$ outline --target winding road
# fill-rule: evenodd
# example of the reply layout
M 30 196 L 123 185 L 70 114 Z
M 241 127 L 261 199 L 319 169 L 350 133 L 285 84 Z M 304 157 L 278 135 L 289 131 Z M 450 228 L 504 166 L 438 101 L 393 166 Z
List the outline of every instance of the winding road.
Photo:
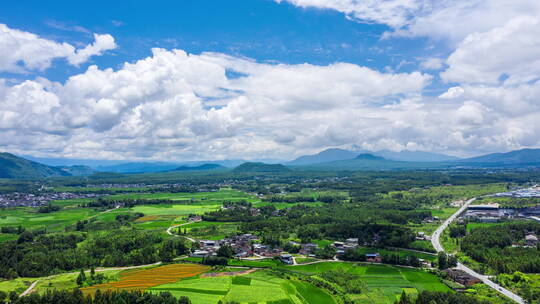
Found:
M 183 237 L 190 241 L 194 243 L 196 242 L 196 240 L 190 237 L 185 236 L 181 235 L 179 235 L 172 233 L 172 229 L 190 224 L 192 223 L 199 222 L 200 220 L 198 221 L 191 221 L 181 224 L 172 226 L 167 229 L 166 232 L 170 235 L 178 237 Z
M 473 270 L 462 263 L 458 262 L 458 264 L 456 268 L 462 270 L 471 275 L 481 280 L 485 284 L 489 286 L 498 292 L 518 303 L 522 304 L 526 303 L 521 297 L 499 285 L 491 281 L 489 277 L 478 273 Z M 433 247 L 439 252 L 445 252 L 445 251 L 440 242 L 440 237 L 444 230 L 460 215 L 461 215 L 476 198 L 473 198 L 468 200 L 451 216 L 440 225 L 433 234 L 431 239 Z

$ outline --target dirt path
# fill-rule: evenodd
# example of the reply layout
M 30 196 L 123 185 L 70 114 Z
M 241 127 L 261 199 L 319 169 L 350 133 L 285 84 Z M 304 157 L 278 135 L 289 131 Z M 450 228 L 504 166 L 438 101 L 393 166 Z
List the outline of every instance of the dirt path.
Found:
M 201 220 L 197 221 L 190 221 L 182 224 L 176 225 L 174 225 L 170 227 L 165 231 L 170 235 L 178 237 L 183 237 L 194 243 L 196 242 L 196 240 L 190 237 L 179 235 L 172 233 L 172 229 L 187 225 L 192 223 L 199 222 Z
M 19 295 L 19 297 L 21 297 L 29 294 L 37 284 L 40 280 L 39 279 L 35 281 L 34 281 L 24 292 Z

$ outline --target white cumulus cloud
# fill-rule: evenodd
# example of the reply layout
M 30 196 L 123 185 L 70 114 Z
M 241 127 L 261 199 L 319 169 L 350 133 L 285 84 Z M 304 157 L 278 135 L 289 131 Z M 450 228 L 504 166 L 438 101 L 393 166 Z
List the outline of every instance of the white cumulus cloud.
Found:
M 65 42 L 61 43 L 42 38 L 35 34 L 11 28 L 4 24 L 0 24 L 0 71 L 15 72 L 23 72 L 27 70 L 44 70 L 50 67 L 54 59 L 63 58 L 67 59 L 70 64 L 77 65 L 87 61 L 91 56 L 100 55 L 105 51 L 116 48 L 113 36 L 106 34 L 102 35 L 94 34 L 95 42 L 81 49 L 77 49 L 70 44 Z
M 465 91 L 464 90 L 464 89 L 458 86 L 459 87 L 453 87 L 449 88 L 446 92 L 440 95 L 439 94 L 439 98 L 446 99 L 453 99 L 461 97 Z

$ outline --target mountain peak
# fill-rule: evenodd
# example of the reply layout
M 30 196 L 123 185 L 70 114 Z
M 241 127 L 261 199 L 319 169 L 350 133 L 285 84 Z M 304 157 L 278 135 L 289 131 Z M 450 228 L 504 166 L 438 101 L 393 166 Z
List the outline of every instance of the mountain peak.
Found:
M 305 165 L 321 163 L 333 161 L 351 159 L 355 157 L 359 153 L 343 149 L 337 148 L 329 148 L 318 153 L 310 155 L 301 156 L 292 161 L 286 164 L 291 165 Z

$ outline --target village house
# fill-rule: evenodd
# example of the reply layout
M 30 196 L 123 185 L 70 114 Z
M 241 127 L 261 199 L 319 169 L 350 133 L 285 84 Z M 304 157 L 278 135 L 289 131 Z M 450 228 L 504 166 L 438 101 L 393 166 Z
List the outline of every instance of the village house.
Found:
M 203 248 L 213 247 L 217 246 L 217 242 L 212 240 L 201 240 L 200 242 L 199 240 L 200 247 Z
M 342 248 L 346 245 L 344 244 L 346 243 L 337 241 L 332 244 L 332 246 L 336 248 Z
M 535 234 L 531 233 L 525 236 L 526 245 L 532 247 L 536 247 L 538 243 L 538 238 Z
M 378 253 L 368 253 L 365 255 L 367 263 L 368 262 L 375 263 L 382 263 L 382 258 L 380 254 Z
M 294 263 L 293 256 L 289 254 L 282 254 L 279 256 L 279 260 L 284 263 L 290 265 Z
M 199 215 L 190 215 L 187 220 L 189 221 L 196 222 L 203 220 L 201 219 L 203 218 Z
M 310 256 L 308 255 L 314 254 L 317 249 L 318 249 L 318 245 L 317 244 L 309 243 L 307 244 L 301 244 L 301 249 L 299 250 L 299 254 L 306 255 Z
M 359 242 L 358 238 L 348 238 L 347 240 L 346 238 L 346 243 L 349 245 L 358 245 L 358 240 Z
M 204 250 L 196 250 L 189 256 L 194 257 L 203 258 L 209 256 L 213 255 L 212 254 L 211 252 Z

